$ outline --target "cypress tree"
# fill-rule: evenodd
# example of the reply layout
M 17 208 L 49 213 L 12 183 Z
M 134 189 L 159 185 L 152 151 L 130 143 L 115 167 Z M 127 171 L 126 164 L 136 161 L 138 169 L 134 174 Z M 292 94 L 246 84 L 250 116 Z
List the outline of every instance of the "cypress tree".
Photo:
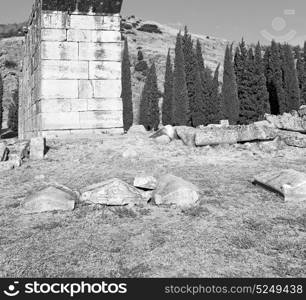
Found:
M 162 109 L 162 121 L 163 125 L 172 125 L 173 123 L 173 66 L 172 68 L 170 49 L 169 49 L 167 57 L 166 68 L 165 78 L 164 89 L 164 93 Z
M 127 39 L 125 39 L 123 55 L 122 66 L 122 95 L 121 95 L 123 103 L 123 115 L 124 131 L 126 132 L 129 130 L 133 123 L 133 113 L 132 92 L 131 73 L 130 66 L 131 68 L 130 62 L 128 46 L 128 42 Z
M 285 94 L 285 103 L 284 112 L 289 112 L 293 110 L 298 110 L 300 106 L 300 95 L 299 86 L 296 68 L 295 67 L 295 63 L 293 55 L 293 51 L 290 45 L 286 44 L 282 46 L 282 56 L 283 58 L 282 62 L 283 78 L 283 83 Z
M 0 74 L 0 139 L 1 137 L 2 124 L 3 118 L 3 81 L 1 73 Z
M 211 100 L 212 104 L 211 119 L 211 124 L 216 124 L 220 122 L 223 118 L 222 107 L 222 101 L 221 96 L 219 92 L 219 73 L 220 65 L 219 63 L 214 73 L 214 75 L 212 83 L 212 89 Z
M 305 41 L 303 52 L 303 60 L 304 64 L 303 72 L 301 80 L 302 81 L 301 88 L 301 103 L 302 105 L 306 105 L 306 43 Z
M 265 74 L 267 81 L 267 87 L 269 95 L 269 100 L 271 109 L 271 113 L 276 115 L 284 113 L 286 110 L 286 103 L 285 94 L 283 86 L 283 76 L 281 66 L 280 45 L 273 41 L 272 40 L 271 46 L 267 48 L 264 58 L 265 66 Z
M 227 118 L 231 124 L 236 124 L 239 118 L 239 103 L 237 86 L 235 73 L 232 58 L 232 46 L 227 45 L 225 53 L 224 64 L 223 84 L 222 89 L 222 104 L 223 116 Z
M 189 108 L 187 87 L 186 80 L 185 68 L 184 59 L 184 55 L 182 47 L 182 38 L 180 32 L 177 36 L 175 51 L 174 75 L 173 94 L 173 100 L 174 98 L 173 107 L 173 124 L 178 126 L 182 126 L 187 125 L 188 121 L 188 112 Z
M 140 111 L 140 125 L 142 125 L 148 130 L 157 130 L 159 126 L 160 121 L 159 106 L 159 94 L 157 81 L 156 68 L 154 63 L 153 63 L 148 73 L 143 91 L 141 100 Z
M 257 117 L 259 120 L 263 118 L 264 114 L 266 113 L 270 114 L 271 112 L 269 100 L 269 95 L 266 84 L 266 78 L 264 72 L 264 68 L 262 56 L 261 46 L 259 42 L 257 43 L 255 50 L 255 59 L 254 57 L 255 63 L 255 89 L 257 108 Z
M 18 84 L 17 87 L 14 91 L 12 97 L 12 101 L 10 104 L 8 114 L 8 128 L 10 128 L 13 132 L 17 132 L 18 130 L 18 109 L 19 97 Z
M 301 52 L 296 49 L 296 66 L 298 79 L 300 92 L 302 93 L 303 88 L 304 76 L 305 76 L 304 73 L 305 70 L 304 61 L 302 57 Z

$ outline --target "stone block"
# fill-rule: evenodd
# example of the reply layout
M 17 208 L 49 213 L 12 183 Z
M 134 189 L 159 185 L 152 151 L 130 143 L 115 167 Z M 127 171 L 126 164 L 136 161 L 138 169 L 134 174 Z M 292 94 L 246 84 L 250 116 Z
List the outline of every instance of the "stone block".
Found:
M 118 31 L 107 31 L 95 30 L 73 29 L 69 29 L 67 32 L 67 41 L 78 42 L 93 42 L 98 43 L 121 42 L 121 33 Z
M 121 61 L 122 51 L 122 44 L 120 43 L 81 43 L 83 42 L 79 43 L 79 59 L 81 60 L 102 61 L 116 61 L 120 62 Z
M 111 62 L 107 61 L 103 62 L 99 62 L 93 61 L 95 62 L 89 62 L 89 79 L 99 79 L 112 80 L 121 79 L 121 62 Z
M 66 112 L 70 112 L 71 110 L 71 99 L 45 99 L 40 101 L 40 112 L 43 113 L 49 113 Z
M 41 32 L 41 40 L 44 41 L 55 41 L 59 42 L 66 41 L 67 37 L 67 33 L 66 29 L 42 29 Z
M 93 80 L 93 84 L 94 98 L 119 98 L 121 97 L 122 87 L 121 80 Z
M 108 30 L 115 30 L 119 31 L 120 29 L 120 23 L 121 25 L 120 17 L 118 16 L 114 16 L 108 15 L 110 16 L 104 16 L 103 18 L 103 22 L 102 29 L 107 31 Z
M 123 120 L 122 111 L 89 111 L 85 112 L 80 112 L 80 124 L 81 128 L 87 129 L 92 128 L 119 128 L 123 127 Z
M 41 22 L 41 27 L 44 28 L 63 29 L 65 29 L 67 26 L 68 13 L 67 12 L 63 12 L 56 11 L 52 12 L 44 12 L 42 13 Z
M 43 79 L 87 79 L 88 77 L 89 71 L 88 62 L 80 61 L 68 61 L 48 60 L 43 60 L 41 63 L 41 75 Z
M 46 142 L 45 138 L 41 137 L 35 137 L 37 138 L 32 138 L 30 142 L 30 159 L 33 160 L 39 160 L 43 159 L 45 154 L 46 148 Z
M 78 60 L 78 43 L 74 42 L 57 42 L 43 41 L 41 44 L 41 58 L 44 59 L 67 60 Z
M 71 110 L 72 112 L 76 112 L 87 111 L 87 107 L 88 105 L 87 101 L 89 100 L 86 99 L 72 99 L 71 102 Z
M 42 80 L 41 84 L 42 88 L 41 95 L 43 99 L 62 98 L 67 98 L 71 99 L 78 98 L 78 81 L 76 80 Z
M 78 84 L 78 88 L 79 98 L 84 98 L 86 99 L 93 98 L 93 93 L 94 89 L 93 88 L 93 84 L 92 80 L 79 80 Z
M 79 112 L 65 112 L 57 113 L 59 112 L 55 113 L 43 113 L 42 116 L 42 129 L 45 130 L 50 130 L 69 129 L 76 129 L 80 128 L 79 119 Z
M 120 98 L 103 98 L 99 99 L 88 99 L 88 105 L 87 109 L 90 111 L 102 111 L 100 110 L 109 111 L 122 111 L 123 109 L 122 99 Z
M 103 28 L 103 16 L 82 15 L 70 15 L 68 19 L 67 26 L 70 29 L 78 29 L 97 30 L 102 30 Z

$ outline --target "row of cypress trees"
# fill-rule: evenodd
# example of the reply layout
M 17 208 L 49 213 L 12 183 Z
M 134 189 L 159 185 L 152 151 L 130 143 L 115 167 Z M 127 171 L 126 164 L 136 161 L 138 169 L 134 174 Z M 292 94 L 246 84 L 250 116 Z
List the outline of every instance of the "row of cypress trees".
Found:
M 228 45 L 225 50 L 223 84 L 220 92 L 219 75 L 220 64 L 213 73 L 205 65 L 199 40 L 194 43 L 186 27 L 183 35 L 180 31 L 177 36 L 173 64 L 170 49 L 167 56 L 162 111 L 162 125 L 191 126 L 196 127 L 200 125 L 214 124 L 223 119 L 228 119 L 231 124 L 248 124 L 262 119 L 265 113 L 280 114 L 298 109 L 301 104 L 306 104 L 306 43 L 303 51 L 299 47 L 294 51 L 289 44 L 280 45 L 273 40 L 270 46 L 263 48 L 259 43 L 254 47 L 247 47 L 243 38 L 234 52 L 233 45 Z M 147 130 L 157 129 L 160 122 L 159 100 L 160 94 L 158 89 L 155 63 L 153 63 L 148 72 L 141 99 L 140 112 L 140 124 L 144 125 Z M 132 99 L 129 73 L 125 81 L 129 88 L 123 91 L 129 100 L 124 102 L 129 111 L 132 111 Z M 132 124 L 133 115 L 129 112 L 127 125 L 125 125 L 126 131 Z M 125 49 L 125 56 L 127 61 L 128 53 Z

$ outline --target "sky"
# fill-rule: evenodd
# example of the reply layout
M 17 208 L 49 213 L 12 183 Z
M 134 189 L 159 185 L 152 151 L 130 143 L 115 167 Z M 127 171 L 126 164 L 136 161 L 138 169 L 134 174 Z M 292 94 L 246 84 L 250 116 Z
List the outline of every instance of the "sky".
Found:
M 122 12 L 123 16 L 134 15 L 145 20 L 150 20 L 178 28 L 187 25 L 190 31 L 194 33 L 213 36 L 237 41 L 243 37 L 248 43 L 254 43 L 259 40 L 263 43 L 267 43 L 272 39 L 282 42 L 287 42 L 293 44 L 303 43 L 306 38 L 306 0 L 300 0 L 204 0 L 124 0 Z M 21 22 L 28 18 L 34 0 L 0 0 L 0 24 L 6 23 Z

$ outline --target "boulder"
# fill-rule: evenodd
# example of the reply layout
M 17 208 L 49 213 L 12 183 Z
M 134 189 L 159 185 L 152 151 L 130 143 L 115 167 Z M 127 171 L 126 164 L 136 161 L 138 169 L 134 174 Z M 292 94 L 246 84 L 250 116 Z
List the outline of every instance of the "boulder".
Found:
M 266 126 L 265 123 L 258 122 L 253 124 L 247 125 L 236 126 L 238 133 L 238 142 L 244 142 L 259 141 L 272 140 L 276 138 L 278 133 L 277 129 L 274 128 L 270 126 Z
M 302 148 L 306 148 L 306 135 L 298 132 L 281 131 L 280 130 L 278 134 L 280 138 L 286 145 L 294 147 Z
M 0 143 L 0 162 L 6 161 L 8 159 L 9 149 L 7 147 L 6 143 Z
M 260 142 L 259 145 L 259 149 L 264 152 L 268 153 L 272 153 L 273 152 L 278 151 L 284 148 L 284 142 L 280 139 L 282 138 L 278 137 L 272 141 L 268 141 Z
M 177 133 L 175 127 L 174 127 L 170 125 L 167 125 L 165 126 L 149 137 L 154 139 L 164 135 L 169 137 L 172 141 L 173 140 L 178 138 Z
M 236 127 L 234 126 L 230 126 L 232 127 L 215 127 L 209 128 L 207 127 L 201 130 L 196 131 L 195 140 L 196 147 L 197 146 L 217 145 L 224 144 L 234 144 L 238 142 L 238 131 Z
M 33 160 L 40 160 L 44 159 L 44 157 L 46 150 L 46 142 L 45 138 L 41 137 L 34 137 L 36 138 L 32 138 L 30 142 L 30 159 Z
M 229 120 L 222 120 L 221 119 L 220 124 L 222 127 L 226 127 L 230 126 Z
M 159 178 L 157 186 L 155 191 L 153 194 L 153 200 L 155 204 L 159 206 L 164 205 L 174 205 L 181 208 L 188 208 L 193 207 L 197 205 L 199 200 L 199 189 L 193 184 L 178 177 L 171 175 L 166 175 Z
M 277 193 L 283 196 L 286 201 L 291 202 L 295 202 L 306 201 L 306 174 L 292 169 L 285 170 L 265 173 L 256 176 L 253 183 L 261 186 L 267 189 Z
M 38 213 L 54 211 L 70 211 L 74 210 L 76 201 L 78 200 L 78 195 L 74 192 L 68 188 L 63 186 L 49 186 L 33 194 L 28 197 L 21 203 L 21 207 L 24 213 Z
M 303 107 L 302 105 L 298 111 L 299 116 L 303 118 L 304 117 L 306 116 L 306 105 L 303 105 Z
M 0 162 L 0 172 L 3 172 L 8 171 L 14 169 L 14 162 L 10 161 L 3 161 L 5 162 Z
M 195 147 L 195 138 L 197 130 L 191 127 L 183 126 L 177 126 L 179 127 L 175 127 L 178 138 L 182 140 L 185 145 L 188 146 Z
M 278 116 L 265 114 L 265 119 L 275 126 L 277 128 L 283 130 L 293 131 L 302 133 L 306 133 L 306 119 L 296 116 L 291 115 L 293 114 L 287 113 L 283 113 L 285 114 Z
M 119 179 L 114 178 L 85 188 L 81 190 L 81 201 L 96 204 L 112 206 L 124 206 L 129 205 L 131 206 L 143 203 L 144 201 L 141 193 L 134 187 Z
M 156 138 L 155 137 L 155 141 L 157 144 L 164 145 L 168 145 L 171 141 L 171 140 L 167 135 L 163 135 L 161 136 L 160 136 Z
M 157 185 L 157 180 L 155 177 L 151 176 L 137 176 L 134 180 L 134 187 L 146 190 L 155 190 Z

